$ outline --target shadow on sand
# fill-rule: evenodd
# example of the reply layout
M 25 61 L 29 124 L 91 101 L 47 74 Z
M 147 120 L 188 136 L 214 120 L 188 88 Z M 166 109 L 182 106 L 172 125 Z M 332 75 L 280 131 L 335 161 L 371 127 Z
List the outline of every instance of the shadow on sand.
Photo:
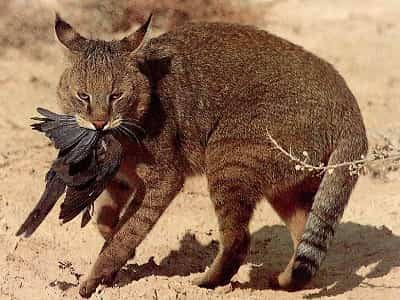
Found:
M 400 237 L 393 234 L 386 227 L 380 228 L 348 222 L 340 225 L 335 238 L 321 269 L 311 283 L 308 288 L 322 288 L 318 293 L 309 294 L 304 297 L 310 299 L 326 296 L 333 296 L 341 294 L 356 287 L 369 284 L 363 283 L 364 279 L 381 277 L 387 274 L 395 267 L 400 267 Z M 144 265 L 130 264 L 119 274 L 117 286 L 122 286 L 151 275 L 168 276 L 178 275 L 182 276 L 204 271 L 205 267 L 210 265 L 218 250 L 218 242 L 214 241 L 205 246 L 200 244 L 192 234 L 186 234 L 181 242 L 180 248 L 173 251 L 157 265 L 152 258 Z M 263 227 L 252 235 L 252 245 L 247 261 L 252 264 L 249 283 L 239 284 L 238 288 L 268 289 L 268 278 L 270 274 L 282 271 L 285 267 L 292 254 L 291 239 L 285 227 L 281 225 Z M 361 267 L 367 267 L 366 272 L 358 272 Z M 361 276 L 360 273 L 367 273 Z

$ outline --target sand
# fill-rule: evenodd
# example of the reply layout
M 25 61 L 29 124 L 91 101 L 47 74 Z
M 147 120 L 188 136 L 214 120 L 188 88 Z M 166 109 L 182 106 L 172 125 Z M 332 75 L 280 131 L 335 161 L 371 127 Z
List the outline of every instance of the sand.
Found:
M 363 176 L 356 187 L 323 267 L 309 286 L 304 290 L 292 293 L 269 289 L 267 277 L 284 269 L 292 251 L 290 237 L 283 224 L 266 202 L 260 203 L 251 223 L 252 243 L 250 254 L 230 285 L 212 290 L 198 288 L 189 282 L 209 266 L 218 249 L 218 234 L 215 217 L 203 177 L 190 180 L 137 250 L 136 257 L 124 267 L 114 288 L 100 287 L 92 299 L 311 299 L 330 297 L 341 299 L 400 299 L 400 171 L 387 173 L 379 169 L 373 175 Z M 38 15 L 37 7 L 20 0 L 0 7 L 0 278 L 0 299 L 80 299 L 77 286 L 94 262 L 103 242 L 93 223 L 81 230 L 78 219 L 61 227 L 58 220 L 59 206 L 55 208 L 35 234 L 29 239 L 15 238 L 15 232 L 37 201 L 44 187 L 44 176 L 56 152 L 42 135 L 31 131 L 28 125 L 37 105 L 56 110 L 55 93 L 58 78 L 63 69 L 62 53 L 55 42 L 51 31 L 52 15 L 46 5 L 53 1 L 42 1 L 43 8 Z M 265 19 L 256 20 L 259 26 L 299 44 L 333 63 L 342 74 L 359 101 L 372 144 L 383 134 L 395 145 L 400 143 L 400 2 L 396 0 L 333 0 L 283 1 L 253 1 L 252 5 L 265 9 Z M 66 13 L 73 20 L 80 20 L 70 10 Z M 38 26 L 27 28 L 22 24 L 30 23 Z

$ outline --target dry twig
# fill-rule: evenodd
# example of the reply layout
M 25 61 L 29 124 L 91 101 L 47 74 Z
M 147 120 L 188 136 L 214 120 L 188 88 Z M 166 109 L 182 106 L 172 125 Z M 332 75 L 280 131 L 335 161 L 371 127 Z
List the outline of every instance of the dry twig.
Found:
M 380 146 L 375 147 L 373 151 L 365 157 L 363 156 L 358 160 L 344 162 L 336 164 L 326 165 L 322 162 L 317 165 L 313 165 L 308 162 L 310 159 L 309 155 L 307 151 L 301 152 L 305 159 L 301 159 L 293 154 L 292 151 L 288 151 L 279 144 L 272 136 L 267 129 L 267 134 L 272 143 L 275 147 L 278 150 L 292 161 L 296 163 L 295 169 L 299 171 L 316 171 L 320 174 L 327 172 L 328 174 L 332 174 L 335 169 L 342 167 L 347 167 L 352 175 L 358 175 L 365 172 L 365 167 L 369 164 L 378 162 L 391 161 L 399 161 L 396 163 L 400 163 L 400 149 L 396 149 L 390 145 Z

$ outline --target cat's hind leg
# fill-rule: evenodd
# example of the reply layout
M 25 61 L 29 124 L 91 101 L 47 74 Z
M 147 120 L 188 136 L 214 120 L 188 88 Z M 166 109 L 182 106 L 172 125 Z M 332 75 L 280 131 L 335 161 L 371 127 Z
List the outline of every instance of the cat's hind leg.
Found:
M 270 284 L 272 288 L 289 288 L 292 281 L 292 271 L 297 247 L 301 240 L 307 220 L 309 212 L 310 211 L 313 199 L 315 193 L 303 193 L 299 194 L 293 194 L 289 196 L 287 195 L 282 199 L 275 199 L 271 203 L 277 213 L 285 223 L 290 234 L 292 241 L 294 252 L 284 271 L 277 275 L 274 274 L 270 279 Z
M 210 194 L 218 220 L 220 235 L 220 248 L 219 253 L 210 267 L 203 277 L 193 282 L 201 287 L 212 288 L 229 283 L 232 277 L 236 273 L 248 254 L 250 242 L 249 225 L 256 203 L 262 196 L 260 191 L 259 184 L 256 179 L 254 170 L 243 165 L 238 160 L 243 159 L 243 156 L 237 157 L 225 155 L 221 147 L 216 147 L 208 151 L 207 164 L 207 176 Z
M 220 235 L 220 249 L 217 256 L 207 272 L 201 279 L 195 281 L 196 284 L 202 287 L 211 288 L 229 283 L 233 275 L 237 272 L 247 255 L 250 243 L 250 236 L 248 227 L 254 208 L 256 196 L 253 191 L 240 182 L 219 182 L 210 187 L 211 195 L 218 220 Z

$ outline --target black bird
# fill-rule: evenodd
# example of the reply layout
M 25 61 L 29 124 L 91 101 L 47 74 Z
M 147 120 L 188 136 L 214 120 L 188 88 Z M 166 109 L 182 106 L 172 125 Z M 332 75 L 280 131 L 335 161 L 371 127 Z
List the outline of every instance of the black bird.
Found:
M 39 107 L 37 111 L 44 117 L 37 117 L 31 118 L 39 122 L 31 125 L 33 129 L 44 133 L 54 144 L 59 151 L 58 156 L 52 165 L 46 176 L 46 187 L 38 203 L 18 230 L 16 235 L 31 236 L 51 210 L 65 191 L 66 195 L 61 207 L 59 218 L 65 223 L 71 220 L 83 211 L 81 226 L 84 227 L 89 221 L 91 216 L 90 212 L 94 202 L 103 191 L 109 181 L 117 172 L 121 163 L 122 153 L 122 146 L 110 131 L 103 132 L 80 127 L 74 116 L 56 114 L 45 109 Z

